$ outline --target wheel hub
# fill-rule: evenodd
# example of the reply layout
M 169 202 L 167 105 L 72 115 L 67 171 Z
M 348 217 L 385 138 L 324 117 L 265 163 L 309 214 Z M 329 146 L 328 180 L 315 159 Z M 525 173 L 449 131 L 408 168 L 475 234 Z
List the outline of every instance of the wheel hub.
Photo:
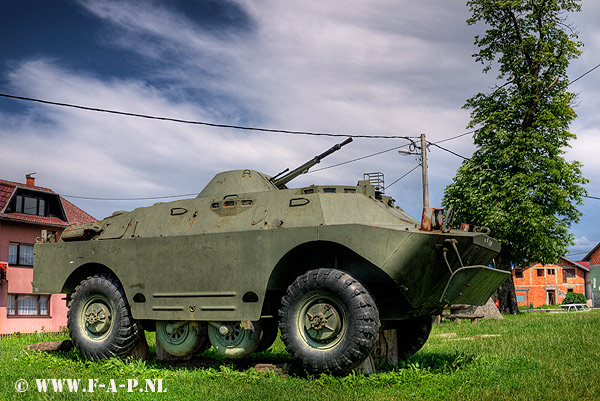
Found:
M 92 333 L 97 334 L 101 334 L 106 332 L 110 327 L 110 322 L 111 316 L 110 311 L 107 306 L 102 303 L 98 302 L 94 302 L 87 307 L 84 313 L 85 319 L 85 323 L 86 329 Z
M 321 341 L 326 341 L 335 337 L 341 331 L 341 321 L 340 316 L 336 308 L 326 302 L 322 301 L 311 306 L 306 313 L 304 326 L 309 336 L 313 339 Z
M 239 323 L 234 325 L 224 325 L 220 326 L 218 331 L 220 336 L 221 342 L 226 346 L 235 346 L 239 344 L 242 339 L 244 334 L 244 330 Z

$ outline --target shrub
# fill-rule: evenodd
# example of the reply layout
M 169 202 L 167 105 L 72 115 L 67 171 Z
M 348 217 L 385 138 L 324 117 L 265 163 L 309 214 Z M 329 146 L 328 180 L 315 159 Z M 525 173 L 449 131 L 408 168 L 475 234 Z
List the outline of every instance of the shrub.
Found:
M 573 292 L 568 292 L 566 296 L 562 302 L 562 304 L 585 304 L 587 300 L 586 299 L 584 295 L 579 293 Z

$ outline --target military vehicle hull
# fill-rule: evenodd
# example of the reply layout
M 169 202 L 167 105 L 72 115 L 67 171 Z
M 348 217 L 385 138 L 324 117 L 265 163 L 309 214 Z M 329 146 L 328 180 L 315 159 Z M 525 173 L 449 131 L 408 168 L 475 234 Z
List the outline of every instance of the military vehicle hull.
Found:
M 206 327 L 213 346 L 222 348 L 225 356 L 242 357 L 274 340 L 278 320 L 286 346 L 295 354 L 299 345 L 307 349 L 299 351 L 301 362 L 310 370 L 343 373 L 359 364 L 370 352 L 382 322 L 418 321 L 440 312 L 445 305 L 454 303 L 483 304 L 509 274 L 487 266 L 500 249 L 498 242 L 486 234 L 453 230 L 424 231 L 420 223 L 382 197 L 365 181 L 356 186 L 315 186 L 293 189 L 275 187 L 266 175 L 250 170 L 240 170 L 217 176 L 197 198 L 160 204 L 127 212 L 119 212 L 98 223 L 69 228 L 58 243 L 40 243 L 35 245 L 34 291 L 41 293 L 66 293 L 78 320 L 69 327 L 80 339 L 78 348 L 95 360 L 105 354 L 90 352 L 86 340 L 95 347 L 98 343 L 107 342 L 119 310 L 106 287 L 115 284 L 122 293 L 127 308 L 122 312 L 142 327 L 159 331 L 173 342 L 165 347 L 175 355 L 202 348 L 193 344 L 184 351 L 177 347 L 183 329 L 189 338 L 203 338 Z M 353 328 L 364 323 L 363 315 L 368 316 L 367 345 L 360 348 L 360 355 L 347 364 L 313 364 L 313 360 L 323 357 L 343 358 L 339 352 L 354 353 L 345 337 L 351 337 Z M 355 300 L 369 309 L 362 315 L 353 315 L 352 304 Z M 102 295 L 97 298 L 86 295 L 95 286 Z M 264 332 L 262 336 L 245 335 L 256 331 Z

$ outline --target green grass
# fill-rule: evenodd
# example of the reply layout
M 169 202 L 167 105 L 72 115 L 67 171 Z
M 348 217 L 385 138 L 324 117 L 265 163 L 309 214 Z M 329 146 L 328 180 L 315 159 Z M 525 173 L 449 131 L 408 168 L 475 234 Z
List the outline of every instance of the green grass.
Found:
M 41 334 L 7 337 L 0 340 L 0 399 L 58 399 L 107 400 L 137 399 L 200 400 L 380 400 L 413 399 L 458 400 L 600 400 L 600 310 L 583 313 L 541 314 L 526 314 L 505 317 L 502 321 L 483 321 L 473 324 L 466 322 L 435 325 L 430 339 L 423 349 L 400 367 L 368 376 L 353 374 L 339 378 L 329 376 L 305 377 L 291 374 L 287 378 L 275 373 L 262 373 L 251 368 L 257 363 L 289 364 L 291 360 L 279 339 L 270 350 L 238 364 L 221 360 L 210 350 L 188 364 L 162 364 L 152 360 L 144 362 L 126 362 L 116 359 L 100 362 L 92 362 L 82 359 L 76 351 L 60 354 L 25 351 L 24 346 L 31 343 L 69 338 L 64 334 Z M 167 394 L 127 393 L 123 388 L 114 393 L 99 388 L 93 393 L 39 393 L 35 387 L 35 379 L 61 378 L 98 379 L 100 383 L 126 383 L 126 379 L 162 379 Z M 18 393 L 14 389 L 17 379 L 26 379 L 30 385 L 28 392 Z M 152 354 L 154 350 L 154 335 L 146 333 Z M 472 337 L 483 334 L 497 334 L 497 337 Z M 456 333 L 452 338 L 439 336 L 448 333 Z

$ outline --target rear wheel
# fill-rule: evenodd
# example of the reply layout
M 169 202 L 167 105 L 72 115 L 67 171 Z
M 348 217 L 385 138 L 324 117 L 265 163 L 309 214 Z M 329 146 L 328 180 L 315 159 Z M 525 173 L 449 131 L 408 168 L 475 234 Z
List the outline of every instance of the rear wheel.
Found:
M 281 337 L 289 353 L 309 371 L 316 373 L 344 374 L 356 367 L 368 357 L 376 342 L 380 326 L 378 310 L 370 294 L 360 283 L 347 273 L 333 269 L 319 269 L 310 271 L 299 277 L 288 288 L 279 311 L 280 321 Z
M 68 321 L 67 323 L 71 338 L 78 351 L 88 358 L 94 360 L 107 359 L 113 357 L 125 355 L 138 341 L 138 331 L 142 330 L 138 323 L 133 319 L 124 291 L 116 278 L 105 274 L 99 274 L 87 278 L 77 286 L 71 298 L 67 315 Z

